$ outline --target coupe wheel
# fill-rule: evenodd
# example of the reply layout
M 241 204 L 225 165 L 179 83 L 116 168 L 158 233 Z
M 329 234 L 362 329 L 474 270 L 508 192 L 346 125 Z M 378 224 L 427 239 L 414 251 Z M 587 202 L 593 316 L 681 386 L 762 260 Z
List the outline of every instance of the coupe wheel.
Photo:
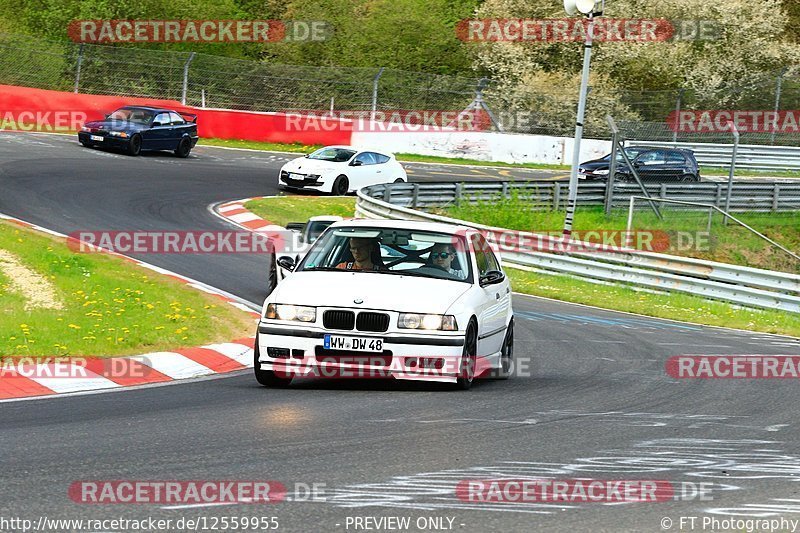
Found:
M 132 156 L 138 156 L 141 151 L 141 136 L 138 134 L 134 134 L 130 139 L 128 143 L 128 154 Z
M 183 137 L 179 143 L 175 151 L 175 155 L 179 157 L 184 158 L 188 157 L 191 151 L 191 142 L 188 137 Z
M 462 357 L 456 384 L 456 388 L 462 390 L 467 390 L 471 388 L 474 379 L 477 355 L 477 328 L 474 322 L 470 322 L 467 329 Z
M 288 387 L 292 380 L 291 376 L 288 378 L 280 377 L 273 371 L 265 370 L 261 370 L 259 361 L 260 355 L 260 350 L 259 346 L 258 335 L 256 335 L 254 350 L 254 371 L 255 377 L 258 383 L 265 387 L 277 388 Z
M 681 177 L 680 181 L 685 183 L 698 182 L 700 181 L 699 177 L 695 175 L 691 174 L 686 174 Z
M 332 189 L 332 194 L 341 196 L 346 195 L 349 189 L 349 181 L 347 177 L 343 175 L 339 175 L 336 179 L 333 184 Z

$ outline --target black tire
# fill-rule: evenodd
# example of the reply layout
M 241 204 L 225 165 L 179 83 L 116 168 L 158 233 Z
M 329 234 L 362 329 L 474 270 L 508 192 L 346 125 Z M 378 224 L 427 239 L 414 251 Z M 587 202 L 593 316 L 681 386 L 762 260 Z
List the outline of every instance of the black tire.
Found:
M 80 142 L 84 147 L 89 148 L 93 148 L 94 145 L 91 142 L 87 141 L 80 141 Z
M 177 147 L 174 152 L 177 157 L 184 158 L 188 157 L 190 153 L 192 148 L 190 139 L 187 137 L 183 137 L 180 141 Z
M 695 183 L 700 181 L 700 180 L 699 176 L 692 174 L 686 174 L 688 175 L 683 175 L 680 180 L 681 182 L 688 183 Z
M 142 142 L 140 134 L 134 134 L 130 139 L 128 143 L 127 153 L 132 156 L 138 156 L 141 152 L 141 144 Z
M 470 389 L 474 380 L 477 355 L 477 327 L 474 321 L 470 321 L 466 333 L 464 347 L 462 354 L 461 362 L 455 387 L 458 390 L 466 390 Z
M 290 378 L 279 377 L 275 372 L 266 370 L 261 370 L 259 361 L 260 351 L 258 340 L 258 336 L 256 336 L 254 348 L 254 372 L 257 382 L 264 387 L 277 388 L 283 388 L 289 386 L 293 378 Z
M 349 189 L 349 181 L 347 177 L 343 175 L 339 175 L 336 179 L 333 184 L 331 194 L 341 196 L 346 195 Z
M 501 350 L 501 368 L 497 370 L 495 375 L 497 379 L 507 379 L 511 376 L 511 372 L 513 368 L 514 332 L 514 322 L 512 317 L 512 319 L 508 326 Z
M 403 183 L 405 182 L 402 178 L 398 178 L 393 182 L 396 183 Z

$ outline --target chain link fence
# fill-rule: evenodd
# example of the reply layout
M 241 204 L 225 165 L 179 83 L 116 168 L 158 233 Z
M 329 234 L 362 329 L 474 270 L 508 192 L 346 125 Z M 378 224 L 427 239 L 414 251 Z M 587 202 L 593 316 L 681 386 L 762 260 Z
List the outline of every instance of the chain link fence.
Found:
M 91 94 L 136 96 L 179 100 L 193 106 L 259 111 L 328 110 L 364 111 L 419 110 L 455 111 L 482 106 L 498 119 L 501 129 L 508 132 L 568 136 L 573 134 L 574 109 L 543 100 L 531 109 L 516 109 L 496 83 L 476 77 L 441 75 L 382 68 L 320 67 L 286 65 L 197 53 L 48 41 L 32 37 L 0 33 L 0 83 L 48 89 L 78 91 Z M 619 98 L 629 117 L 641 123 L 639 134 L 633 121 L 629 124 L 630 138 L 649 137 L 643 140 L 678 142 L 728 142 L 725 135 L 676 133 L 664 122 L 671 113 L 688 110 L 731 109 L 756 110 L 800 110 L 800 72 L 786 69 L 745 87 L 733 87 L 723 92 L 704 94 L 694 90 L 626 91 Z M 742 133 L 741 143 L 800 146 L 800 132 L 773 134 Z M 590 116 L 586 124 L 601 124 L 587 129 L 586 136 L 607 139 L 611 136 L 602 118 L 593 121 Z

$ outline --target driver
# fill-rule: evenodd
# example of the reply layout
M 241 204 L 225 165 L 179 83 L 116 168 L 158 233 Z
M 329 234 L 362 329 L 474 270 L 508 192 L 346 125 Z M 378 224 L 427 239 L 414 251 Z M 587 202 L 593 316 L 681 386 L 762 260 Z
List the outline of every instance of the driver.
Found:
M 448 244 L 434 244 L 431 250 L 429 258 L 431 265 L 446 271 L 460 279 L 465 279 L 466 276 L 463 270 L 453 269 L 451 264 L 456 256 L 455 246 Z
M 339 263 L 335 268 L 350 270 L 383 270 L 384 268 L 380 262 L 380 248 L 377 240 L 370 238 L 351 237 L 348 243 L 349 249 L 353 257 L 353 261 Z

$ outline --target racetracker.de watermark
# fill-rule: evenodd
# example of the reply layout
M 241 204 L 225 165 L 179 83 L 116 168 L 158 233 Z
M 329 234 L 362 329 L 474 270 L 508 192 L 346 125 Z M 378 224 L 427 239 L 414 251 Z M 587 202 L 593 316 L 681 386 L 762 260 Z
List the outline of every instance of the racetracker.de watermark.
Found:
M 586 40 L 589 24 L 587 20 L 575 18 L 525 19 L 503 18 L 505 19 L 465 19 L 458 22 L 455 29 L 457 37 L 463 41 L 472 42 L 495 42 L 499 41 L 552 43 L 557 42 L 582 42 Z M 592 34 L 593 41 L 604 42 L 652 42 L 706 40 L 713 40 L 718 38 L 720 34 L 718 22 L 706 20 L 630 19 L 618 19 L 601 17 L 595 19 Z
M 108 358 L 104 359 L 64 356 L 55 356 L 51 357 L 8 357 L 0 359 L 0 379 L 21 378 L 33 379 L 46 378 L 73 379 L 93 379 L 101 377 L 113 380 L 124 379 L 135 379 L 144 378 L 154 372 L 152 366 L 147 363 L 147 359 L 140 356 L 139 359 L 125 358 Z
M 259 504 L 280 502 L 285 500 L 287 492 L 286 486 L 280 482 L 272 480 L 255 480 L 241 481 L 219 480 L 190 480 L 186 481 L 166 480 L 83 480 L 72 483 L 68 490 L 68 496 L 74 502 L 84 504 L 157 504 L 186 505 L 250 503 Z
M 412 110 L 375 111 L 357 110 L 289 110 L 284 113 L 284 131 L 295 132 L 321 131 L 372 132 L 391 132 L 395 133 L 416 132 L 438 132 L 451 133 L 455 131 L 490 131 L 493 126 L 491 118 L 485 111 L 445 110 Z
M 675 482 L 663 480 L 610 480 L 588 479 L 466 479 L 458 482 L 455 495 L 463 502 L 470 503 L 611 503 L 651 503 L 671 501 L 712 501 L 713 483 Z
M 67 245 L 71 250 L 81 253 L 93 253 L 112 252 L 122 254 L 263 254 L 279 251 L 288 252 L 300 250 L 299 236 L 294 232 L 282 230 L 274 231 L 210 231 L 197 230 L 193 231 L 74 231 L 67 236 Z
M 510 230 L 479 230 L 491 247 L 503 252 L 592 253 L 603 253 L 620 250 L 634 250 L 661 253 L 669 251 L 704 251 L 710 249 L 710 235 L 707 231 L 615 230 L 598 229 L 573 232 L 570 240 L 562 237 L 562 233 L 553 231 L 533 232 L 525 232 Z M 453 244 L 456 249 L 463 249 L 463 231 L 459 231 L 462 235 L 454 238 Z
M 72 41 L 82 43 L 107 43 L 188 42 L 192 43 L 249 42 L 271 43 L 280 42 L 321 42 L 327 40 L 333 33 L 332 26 L 327 21 L 276 20 L 115 20 L 74 20 L 69 23 L 67 33 Z
M 800 356 L 796 355 L 680 355 L 671 357 L 665 362 L 665 371 L 669 376 L 680 379 L 800 379 Z
M 679 133 L 731 133 L 734 126 L 741 133 L 764 133 L 795 134 L 800 132 L 800 110 L 773 111 L 757 110 L 708 110 L 688 111 L 674 111 L 667 116 L 666 123 L 672 131 Z
M 21 111 L 5 111 L 0 114 L 0 130 L 37 131 L 49 132 L 60 131 L 74 131 L 79 130 L 88 118 L 86 113 L 74 111 L 33 111 L 23 110 Z

